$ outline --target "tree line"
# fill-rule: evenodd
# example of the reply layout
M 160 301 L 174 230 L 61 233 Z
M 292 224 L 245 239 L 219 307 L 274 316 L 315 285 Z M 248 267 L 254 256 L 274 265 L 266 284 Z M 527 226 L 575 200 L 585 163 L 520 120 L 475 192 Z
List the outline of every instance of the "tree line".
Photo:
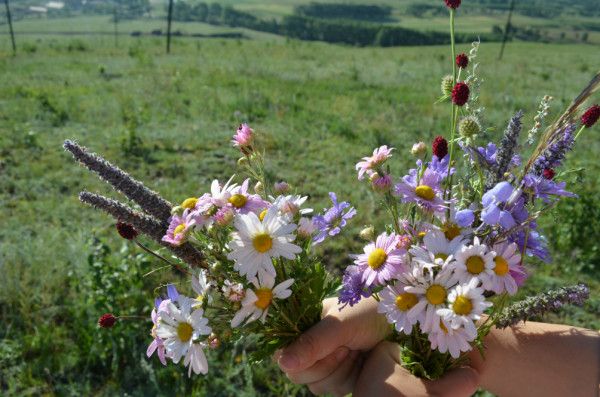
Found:
M 360 46 L 373 46 L 428 45 L 447 44 L 450 39 L 448 33 L 417 31 L 396 26 L 360 21 L 315 18 L 297 14 L 285 16 L 281 21 L 261 19 L 251 14 L 237 10 L 230 6 L 222 6 L 217 3 L 208 4 L 203 2 L 192 4 L 185 1 L 178 1 L 174 4 L 173 13 L 173 20 L 180 21 L 194 21 L 234 27 L 241 27 L 285 36 L 302 40 L 321 41 L 333 43 L 342 43 Z M 470 42 L 477 39 L 476 35 L 464 35 L 459 34 L 456 38 L 457 42 Z M 501 39 L 501 35 L 491 33 L 479 36 L 484 41 L 496 41 Z

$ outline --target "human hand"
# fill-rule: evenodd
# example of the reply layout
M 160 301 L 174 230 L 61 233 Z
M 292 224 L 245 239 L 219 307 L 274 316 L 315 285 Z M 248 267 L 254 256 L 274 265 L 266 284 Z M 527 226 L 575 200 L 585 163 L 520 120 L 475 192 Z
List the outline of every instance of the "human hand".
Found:
M 369 350 L 375 346 L 388 335 L 391 330 L 384 316 L 377 313 L 377 302 L 373 299 L 364 299 L 353 307 L 347 307 L 340 311 L 336 298 L 330 298 L 323 302 L 322 320 L 307 331 L 295 342 L 275 355 L 275 359 L 291 381 L 298 384 L 306 384 L 313 393 L 318 394 L 330 393 L 337 396 L 342 396 L 351 393 L 362 364 L 364 352 Z
M 457 397 L 469 397 L 477 390 L 479 383 L 479 373 L 471 367 L 465 366 L 452 370 L 439 379 L 434 381 L 426 380 L 418 378 L 400 365 L 400 346 L 395 343 L 384 341 L 379 344 L 368 354 L 354 388 L 353 397 L 369 396 L 388 396 L 392 397 L 401 396 L 411 397 L 430 396 Z

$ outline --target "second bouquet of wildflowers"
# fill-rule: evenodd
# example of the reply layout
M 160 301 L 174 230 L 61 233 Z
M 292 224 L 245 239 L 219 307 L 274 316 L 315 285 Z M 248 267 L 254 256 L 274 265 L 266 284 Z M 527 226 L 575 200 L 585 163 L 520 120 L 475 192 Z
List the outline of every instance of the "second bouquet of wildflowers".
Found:
M 432 141 L 430 158 L 426 143 L 420 142 L 412 146 L 412 154 L 419 160 L 404 176 L 391 175 L 388 163 L 395 150 L 383 145 L 356 164 L 359 180 L 367 179 L 373 190 L 380 193 L 382 205 L 389 210 L 389 223 L 377 234 L 372 226 L 360 233 L 368 242 L 360 253 L 353 255 L 354 263 L 346 269 L 339 298 L 341 309 L 372 296 L 379 302 L 378 309 L 395 329 L 393 339 L 402 346 L 402 362 L 414 375 L 435 380 L 464 360 L 464 353 L 476 347 L 483 351 L 483 339 L 492 326 L 504 327 L 568 302 L 581 303 L 588 293 L 585 285 L 551 293 L 504 310 L 508 298 L 516 293 L 528 277 L 526 258 L 535 257 L 543 261 L 551 261 L 546 241 L 538 228 L 537 219 L 554 206 L 560 198 L 577 196 L 568 191 L 560 171 L 563 161 L 581 132 L 595 124 L 600 115 L 600 107 L 593 105 L 576 121 L 577 109 L 600 85 L 599 74 L 560 118 L 549 126 L 539 139 L 537 147 L 523 147 L 520 142 L 524 114 L 519 111 L 509 121 L 501 141 L 477 145 L 486 134 L 482 108 L 477 104 L 480 79 L 477 75 L 478 64 L 473 64 L 480 42 L 475 42 L 469 55 L 455 53 L 452 41 L 453 74 L 443 78 L 441 102 L 448 102 L 451 109 L 451 129 L 448 137 L 438 136 Z M 529 146 L 533 144 L 548 110 L 549 97 L 545 96 L 528 137 Z M 461 1 L 445 1 L 451 13 L 452 40 L 454 15 Z M 523 152 L 529 153 L 529 159 L 523 162 Z

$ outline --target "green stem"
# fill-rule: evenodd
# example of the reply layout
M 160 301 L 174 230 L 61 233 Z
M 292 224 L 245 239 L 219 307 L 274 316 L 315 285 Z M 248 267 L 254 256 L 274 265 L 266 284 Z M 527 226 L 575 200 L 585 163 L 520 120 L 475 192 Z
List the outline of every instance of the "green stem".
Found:
M 576 141 L 585 128 L 587 128 L 583 124 L 577 133 L 574 139 L 574 141 Z
M 448 183 L 446 193 L 445 195 L 446 199 L 451 198 L 452 192 L 452 182 L 450 172 L 451 167 L 453 158 L 454 146 L 454 134 L 456 126 L 456 116 L 457 112 L 456 105 L 451 102 L 452 110 L 450 127 L 451 125 L 450 154 L 447 179 Z M 454 9 L 450 9 L 450 25 L 451 47 L 452 56 L 451 60 L 453 67 L 453 86 L 456 85 L 457 75 L 456 57 L 455 40 L 455 31 L 454 27 L 455 11 Z M 448 209 L 448 219 L 450 215 L 450 209 Z

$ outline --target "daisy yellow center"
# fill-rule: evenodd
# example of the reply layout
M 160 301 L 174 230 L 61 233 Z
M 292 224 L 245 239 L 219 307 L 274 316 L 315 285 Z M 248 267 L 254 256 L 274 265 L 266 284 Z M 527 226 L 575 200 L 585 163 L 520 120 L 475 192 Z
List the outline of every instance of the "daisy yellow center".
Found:
M 175 236 L 181 233 L 185 230 L 186 226 L 185 224 L 179 224 L 174 230 L 173 235 Z
M 429 287 L 426 292 L 426 297 L 429 303 L 433 305 L 437 305 L 441 304 L 445 301 L 447 292 L 445 288 L 438 284 L 434 284 Z
M 417 304 L 418 300 L 416 295 L 411 293 L 406 292 L 408 293 L 403 293 L 397 296 L 395 302 L 396 305 L 399 310 L 405 312 L 409 310 Z
M 273 239 L 272 238 L 269 234 L 265 233 L 261 233 L 254 236 L 252 241 L 253 245 L 257 252 L 264 253 L 268 251 L 272 248 L 273 243 Z
M 446 223 L 442 228 L 443 231 L 445 236 L 448 240 L 452 240 L 458 236 L 460 235 L 461 229 L 457 224 L 453 223 Z
M 192 326 L 188 323 L 180 323 L 177 327 L 177 334 L 179 338 L 182 342 L 186 342 L 190 340 L 192 336 L 193 332 L 193 330 Z
M 467 259 L 466 264 L 467 269 L 469 273 L 474 274 L 480 274 L 484 269 L 485 265 L 483 259 L 479 256 L 472 256 Z
M 369 255 L 367 261 L 368 265 L 374 270 L 376 270 L 380 268 L 385 262 L 387 258 L 387 254 L 383 249 L 379 248 L 375 248 Z
M 448 255 L 444 253 L 437 253 L 439 254 L 435 254 L 434 259 L 441 259 L 442 261 L 446 261 L 448 257 Z
M 420 185 L 415 188 L 415 194 L 421 198 L 430 201 L 434 199 L 435 198 L 435 194 L 434 190 L 430 187 L 426 185 Z
M 240 194 L 236 194 L 232 196 L 228 200 L 234 207 L 239 208 L 243 208 L 247 201 L 247 199 L 244 195 Z
M 418 235 L 419 239 L 423 239 L 426 235 L 427 233 L 423 231 L 419 232 Z
M 263 210 L 259 215 L 260 222 L 261 221 L 263 221 L 267 213 L 267 209 Z
M 195 208 L 196 205 L 198 200 L 197 198 L 188 198 L 182 202 L 181 207 L 188 209 L 192 209 Z
M 456 298 L 456 299 L 452 307 L 454 312 L 459 315 L 466 315 L 470 314 L 473 308 L 472 301 L 467 296 L 461 295 Z
M 272 290 L 267 288 L 261 288 L 254 291 L 258 299 L 257 300 L 254 304 L 255 304 L 255 306 L 262 310 L 265 310 L 270 304 L 272 300 L 273 294 L 272 295 Z
M 501 256 L 497 256 L 494 258 L 495 266 L 494 271 L 498 276 L 502 276 L 506 275 L 509 271 L 509 265 L 507 261 Z
M 202 302 L 203 300 L 203 294 L 199 294 L 196 298 L 196 299 L 198 302 Z

